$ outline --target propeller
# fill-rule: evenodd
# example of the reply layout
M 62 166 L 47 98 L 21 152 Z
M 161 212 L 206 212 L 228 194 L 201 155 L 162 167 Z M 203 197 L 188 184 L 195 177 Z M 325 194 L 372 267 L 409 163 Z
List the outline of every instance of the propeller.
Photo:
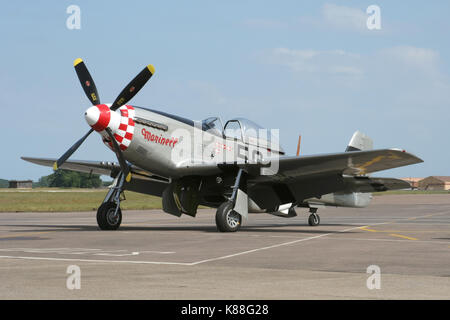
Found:
M 148 65 L 125 87 L 117 97 L 107 112 L 113 112 L 132 99 L 142 88 L 155 72 L 153 65 Z M 100 99 L 94 82 L 85 64 L 82 59 L 79 58 L 74 61 L 74 67 L 82 87 L 89 101 L 95 106 L 100 104 Z M 116 140 L 110 129 L 106 126 L 105 130 L 111 140 L 113 149 L 119 162 L 122 172 L 126 178 L 127 183 L 131 180 L 131 176 L 130 169 Z M 71 147 L 53 164 L 53 169 L 56 170 L 74 153 L 94 130 L 99 130 L 93 126 L 88 132 Z M 102 108 L 109 108 L 102 104 Z
M 136 95 L 151 77 L 154 74 L 155 70 L 152 65 L 148 65 L 126 86 L 118 96 L 110 108 L 113 112 L 129 101 Z
M 71 147 L 54 163 L 53 168 L 55 171 L 72 155 L 86 139 L 94 130 L 91 128 L 88 132 Z
M 74 62 L 74 67 L 82 87 L 86 95 L 90 101 L 92 105 L 100 104 L 100 99 L 94 82 L 85 64 L 82 59 L 78 58 Z

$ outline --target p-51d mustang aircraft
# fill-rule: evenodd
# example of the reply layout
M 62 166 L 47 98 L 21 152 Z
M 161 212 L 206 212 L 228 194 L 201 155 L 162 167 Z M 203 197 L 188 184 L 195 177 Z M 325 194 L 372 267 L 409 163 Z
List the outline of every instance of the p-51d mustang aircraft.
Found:
M 309 224 L 313 226 L 321 223 L 316 209 L 322 205 L 352 207 L 363 207 L 369 204 L 372 192 L 408 188 L 409 184 L 401 180 L 389 178 L 375 178 L 368 175 L 373 172 L 423 162 L 418 157 L 399 149 L 372 149 L 372 139 L 357 131 L 353 136 L 345 152 L 310 156 L 287 156 L 276 140 L 269 134 L 264 135 L 261 127 L 246 119 L 238 118 L 230 120 L 223 126 L 220 118 L 214 117 L 198 122 L 160 111 L 125 104 L 141 89 L 154 73 L 155 69 L 151 64 L 145 67 L 123 90 L 112 104 L 101 104 L 95 84 L 83 61 L 76 58 L 74 65 L 77 75 L 92 106 L 85 111 L 85 118 L 91 129 L 58 159 L 21 157 L 25 160 L 45 166 L 103 175 L 109 175 L 114 178 L 114 182 L 97 212 L 97 222 L 101 230 L 114 230 L 119 228 L 122 218 L 120 206 L 122 191 L 128 190 L 161 197 L 164 211 L 175 216 L 185 214 L 195 217 L 199 205 L 217 208 L 216 223 L 218 230 L 224 232 L 237 231 L 249 213 L 269 213 L 284 217 L 296 216 L 295 207 L 305 207 L 310 209 Z M 116 154 L 119 163 L 87 161 L 66 161 L 94 130 L 100 134 L 104 143 Z

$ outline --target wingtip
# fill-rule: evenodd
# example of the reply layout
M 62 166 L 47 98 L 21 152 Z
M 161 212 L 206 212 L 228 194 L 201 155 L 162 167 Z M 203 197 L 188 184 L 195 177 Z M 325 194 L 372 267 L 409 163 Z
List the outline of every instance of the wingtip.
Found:
M 73 62 L 74 67 L 78 65 L 80 63 L 84 61 L 80 58 L 78 58 L 74 60 L 74 64 Z
M 389 150 L 397 152 L 406 154 L 416 159 L 416 163 L 421 163 L 425 161 L 416 155 L 412 153 L 407 151 L 407 150 L 399 148 L 390 148 Z
M 153 65 L 152 64 L 148 64 L 150 65 L 147 65 L 147 67 L 152 74 L 152 76 L 155 72 L 155 69 Z

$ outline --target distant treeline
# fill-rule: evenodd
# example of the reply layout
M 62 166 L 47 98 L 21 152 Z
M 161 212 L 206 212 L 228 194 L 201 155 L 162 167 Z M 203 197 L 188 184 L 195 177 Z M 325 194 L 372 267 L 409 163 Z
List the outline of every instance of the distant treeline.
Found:
M 52 187 L 75 188 L 98 188 L 103 186 L 103 181 L 101 180 L 99 175 L 93 174 L 84 173 L 60 169 L 49 175 L 41 177 L 35 185 L 37 187 Z
M 33 188 L 38 187 L 50 187 L 73 188 L 98 188 L 108 186 L 113 182 L 111 181 L 103 181 L 100 179 L 100 175 L 84 173 L 60 169 L 49 175 L 41 177 L 37 182 L 33 182 Z M 0 188 L 9 188 L 9 181 L 4 179 L 0 179 Z

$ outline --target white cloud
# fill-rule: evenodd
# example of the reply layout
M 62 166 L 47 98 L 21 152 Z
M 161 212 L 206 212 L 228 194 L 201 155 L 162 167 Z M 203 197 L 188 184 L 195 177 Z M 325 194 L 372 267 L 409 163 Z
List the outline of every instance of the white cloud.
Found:
M 307 27 L 322 30 L 327 30 L 353 32 L 362 33 L 366 35 L 383 35 L 390 29 L 383 19 L 380 30 L 369 30 L 367 26 L 367 22 L 372 13 L 370 14 L 366 12 L 367 7 L 359 7 L 361 8 L 343 6 L 330 3 L 327 3 L 322 6 L 318 15 L 314 16 L 302 16 L 297 19 L 297 21 L 301 26 L 303 28 Z
M 243 23 L 245 26 L 253 28 L 272 29 L 284 28 L 288 26 L 288 23 L 273 19 L 259 18 L 249 18 L 251 19 L 246 19 Z
M 320 73 L 324 73 L 336 75 L 359 76 L 363 74 L 363 69 L 358 66 L 360 57 L 356 54 L 346 52 L 342 50 L 319 51 L 315 50 L 294 50 L 286 48 L 276 48 L 265 54 L 265 59 L 268 63 L 281 65 L 287 67 L 293 71 L 297 72 Z
M 396 46 L 361 55 L 341 50 L 331 50 L 323 51 L 308 49 L 304 50 L 300 49 L 278 48 L 267 51 L 261 54 L 261 62 L 266 64 L 279 66 L 281 71 L 288 69 L 292 74 L 292 88 L 298 86 L 308 91 L 325 90 L 329 93 L 333 91 L 335 98 L 340 99 L 345 96 L 341 92 L 352 92 L 368 101 L 379 101 L 383 96 L 385 107 L 376 103 L 376 108 L 390 112 L 395 109 L 402 112 L 414 110 L 419 113 L 425 106 L 436 110 L 446 107 L 450 98 L 450 77 L 440 69 L 441 61 L 439 52 L 431 49 L 411 46 Z M 370 106 L 368 102 L 363 103 Z
M 216 86 L 211 83 L 205 81 L 193 80 L 188 80 L 188 88 L 195 91 L 198 95 L 199 99 L 203 99 L 209 103 L 216 105 L 224 105 L 228 102 L 226 98 L 220 90 Z
M 314 16 L 301 16 L 295 19 L 280 20 L 269 18 L 250 18 L 246 19 L 241 22 L 244 26 L 257 29 L 295 29 L 307 27 L 318 29 L 330 29 L 349 31 L 370 34 L 385 34 L 385 24 L 383 23 L 381 31 L 374 32 L 367 27 L 367 22 L 369 15 L 366 11 L 366 7 L 359 8 L 343 6 L 330 3 L 325 3 L 321 8 L 319 14 Z
M 326 23 L 332 26 L 340 29 L 351 30 L 363 31 L 367 30 L 366 22 L 368 16 L 363 10 L 349 7 L 326 3 L 322 8 L 322 15 Z
M 381 73 L 393 75 L 395 74 L 402 75 L 406 73 L 424 76 L 433 77 L 437 80 L 442 81 L 440 78 L 441 73 L 439 69 L 440 56 L 437 51 L 430 49 L 403 45 L 383 49 L 370 54 L 363 55 L 341 50 L 323 50 L 279 48 L 275 48 L 262 53 L 262 62 L 286 67 L 294 72 L 354 76 L 360 77 L 366 73 Z
M 410 67 L 416 68 L 426 72 L 437 72 L 438 69 L 439 53 L 431 49 L 415 47 L 411 46 L 397 46 L 385 49 L 380 52 L 384 57 L 384 58 L 396 60 L 398 62 L 406 65 Z

